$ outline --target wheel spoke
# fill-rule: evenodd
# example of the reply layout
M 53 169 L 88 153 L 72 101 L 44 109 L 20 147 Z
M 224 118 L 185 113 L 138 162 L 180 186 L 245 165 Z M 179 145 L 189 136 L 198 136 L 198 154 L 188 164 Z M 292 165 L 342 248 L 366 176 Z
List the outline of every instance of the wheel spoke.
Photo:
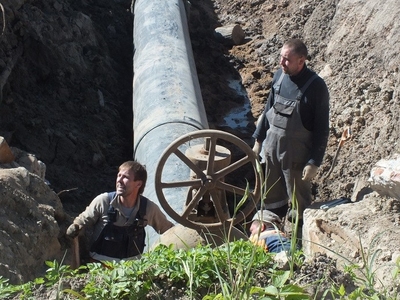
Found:
M 219 194 L 217 189 L 212 189 L 210 192 L 210 194 L 212 198 L 215 210 L 219 219 L 221 223 L 226 220 L 222 205 L 222 200 L 220 195 Z
M 246 190 L 244 189 L 221 181 L 218 181 L 216 185 L 219 189 L 231 192 L 237 195 L 243 196 L 244 194 L 245 196 Z
M 216 152 L 216 138 L 217 137 L 213 136 L 209 139 L 208 159 L 208 160 L 206 172 L 207 175 L 211 175 L 214 174 L 214 163 Z
M 241 159 L 220 170 L 217 172 L 215 172 L 214 177 L 215 179 L 219 179 L 224 177 L 228 174 L 234 171 L 248 163 L 252 161 L 251 160 L 249 156 L 246 156 Z
M 206 193 L 207 189 L 208 188 L 202 187 L 196 192 L 196 193 L 192 199 L 188 204 L 184 210 L 183 214 L 182 212 L 182 217 L 186 219 L 192 211 L 194 207 L 198 204 L 202 196 Z
M 178 149 L 176 149 L 173 153 L 179 158 L 183 161 L 182 162 L 186 164 L 191 170 L 195 172 L 198 178 L 200 178 L 204 177 L 204 174 L 202 170 L 197 166 L 183 153 Z
M 162 189 L 169 188 L 190 187 L 194 187 L 194 188 L 202 186 L 201 185 L 201 179 L 196 179 L 194 180 L 179 181 L 173 182 L 160 182 L 160 186 Z

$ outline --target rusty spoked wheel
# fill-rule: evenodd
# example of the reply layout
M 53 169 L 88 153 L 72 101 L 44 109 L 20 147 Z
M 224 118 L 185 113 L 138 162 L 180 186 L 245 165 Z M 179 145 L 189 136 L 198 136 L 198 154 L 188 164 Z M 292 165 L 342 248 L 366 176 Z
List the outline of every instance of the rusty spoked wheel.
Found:
M 206 228 L 215 229 L 231 223 L 236 224 L 244 220 L 254 209 L 260 198 L 260 175 L 258 171 L 258 161 L 252 149 L 241 139 L 229 133 L 216 130 L 200 130 L 185 135 L 174 141 L 163 153 L 157 166 L 155 178 L 155 186 L 158 199 L 165 212 L 178 223 L 197 230 Z

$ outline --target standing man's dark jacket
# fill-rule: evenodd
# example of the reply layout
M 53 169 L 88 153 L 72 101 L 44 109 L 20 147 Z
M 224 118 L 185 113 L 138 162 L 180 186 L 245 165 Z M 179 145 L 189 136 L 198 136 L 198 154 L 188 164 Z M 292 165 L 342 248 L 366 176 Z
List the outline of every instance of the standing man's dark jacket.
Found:
M 307 130 L 312 131 L 312 146 L 310 150 L 310 156 L 307 163 L 320 166 L 325 152 L 329 133 L 329 93 L 323 78 L 317 77 L 312 82 L 305 92 L 303 96 L 300 100 L 300 114 L 303 125 Z M 283 97 L 292 98 L 297 94 L 297 88 L 300 88 L 316 73 L 304 66 L 303 70 L 295 76 L 288 76 L 287 74 L 282 82 L 280 90 Z M 257 127 L 253 135 L 255 139 L 261 142 L 266 138 L 266 133 L 269 128 L 268 120 L 265 116 L 266 112 L 273 107 L 275 102 L 273 86 L 278 80 L 282 73 L 282 68 L 275 73 L 272 83 L 272 88 L 267 101 L 266 107 L 257 125 Z

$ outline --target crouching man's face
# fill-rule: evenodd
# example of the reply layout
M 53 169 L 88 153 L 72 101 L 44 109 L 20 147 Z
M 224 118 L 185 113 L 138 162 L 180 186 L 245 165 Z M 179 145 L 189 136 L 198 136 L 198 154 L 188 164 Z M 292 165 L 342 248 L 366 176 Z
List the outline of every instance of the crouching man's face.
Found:
M 259 233 L 260 232 L 264 231 L 265 227 L 264 223 L 256 220 L 254 221 L 253 221 L 251 225 L 249 230 L 251 235 L 255 235 Z
M 132 170 L 127 169 L 123 169 L 121 170 L 120 170 L 117 176 L 116 183 L 116 190 L 118 195 L 120 196 L 127 197 L 131 195 L 132 193 L 135 197 L 138 194 L 139 190 L 143 183 L 141 180 L 135 180 L 135 176 Z

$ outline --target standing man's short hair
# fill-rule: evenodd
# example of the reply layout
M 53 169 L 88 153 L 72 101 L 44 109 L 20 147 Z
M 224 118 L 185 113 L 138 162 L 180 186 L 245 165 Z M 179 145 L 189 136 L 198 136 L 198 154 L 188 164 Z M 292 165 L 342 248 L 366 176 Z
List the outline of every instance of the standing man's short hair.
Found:
M 308 51 L 306 45 L 299 39 L 289 39 L 289 40 L 285 42 L 283 46 L 285 46 L 293 50 L 294 53 L 298 55 L 307 59 L 308 55 Z
M 147 171 L 144 165 L 141 165 L 139 162 L 135 161 L 126 161 L 119 166 L 119 171 L 127 169 L 132 171 L 134 175 L 135 181 L 142 181 L 143 184 L 141 186 L 139 190 L 139 194 L 142 194 L 144 190 L 146 184 L 147 178 Z

